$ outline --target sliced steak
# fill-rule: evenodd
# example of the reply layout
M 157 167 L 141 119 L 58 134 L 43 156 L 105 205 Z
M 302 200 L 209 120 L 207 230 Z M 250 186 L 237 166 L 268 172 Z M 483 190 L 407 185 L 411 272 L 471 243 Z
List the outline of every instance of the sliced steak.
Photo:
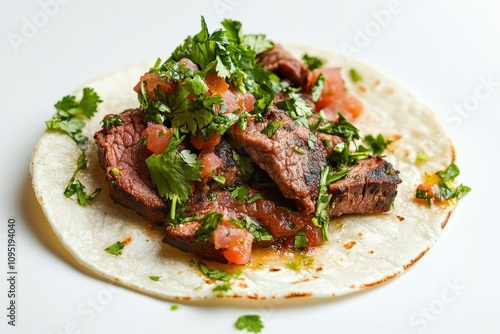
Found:
M 226 140 L 222 139 L 219 143 L 214 149 L 213 153 L 221 159 L 222 163 L 221 165 L 217 167 L 206 183 L 207 188 L 204 189 L 205 192 L 217 190 L 221 190 L 243 180 L 243 174 L 234 158 L 232 148 Z M 223 183 L 217 182 L 212 178 L 218 176 L 224 177 L 225 182 Z
M 288 51 L 284 49 L 282 45 L 276 44 L 273 49 L 271 49 L 257 56 L 257 61 L 262 63 L 264 69 L 274 72 L 279 76 L 290 81 L 295 87 L 302 87 L 307 82 L 308 72 L 307 65 L 300 60 L 296 58 Z
M 105 171 L 105 176 L 110 186 L 110 194 L 113 200 L 126 207 L 132 209 L 152 222 L 164 222 L 167 216 L 168 209 L 167 205 L 154 190 L 149 178 L 149 171 L 145 161 L 150 154 L 148 150 L 139 146 L 138 142 L 146 125 L 143 120 L 143 112 L 139 109 L 132 112 L 126 112 L 119 115 L 124 124 L 109 129 L 105 127 L 94 136 L 96 142 L 100 164 Z
M 399 172 L 395 170 L 391 164 L 383 159 L 378 157 L 372 157 L 367 159 L 361 160 L 351 167 L 352 169 L 346 177 L 329 185 L 328 192 L 332 194 L 332 208 L 330 214 L 334 216 L 339 216 L 343 214 L 356 213 L 376 213 L 388 211 L 394 200 L 397 193 L 397 187 L 401 180 L 398 175 Z
M 281 191 L 284 197 L 293 199 L 300 210 L 307 214 L 313 213 L 318 195 L 321 170 L 326 164 L 326 152 L 321 141 L 306 128 L 296 124 L 285 111 L 276 108 L 272 108 L 266 113 L 264 122 L 249 121 L 246 129 L 243 133 L 235 135 L 237 144 L 246 151 L 253 161 L 271 177 Z M 271 122 L 279 122 L 280 126 L 274 134 L 270 137 L 262 132 Z

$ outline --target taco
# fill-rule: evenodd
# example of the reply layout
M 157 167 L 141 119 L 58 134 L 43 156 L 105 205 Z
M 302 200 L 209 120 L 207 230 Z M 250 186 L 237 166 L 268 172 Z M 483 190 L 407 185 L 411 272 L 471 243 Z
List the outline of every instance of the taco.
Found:
M 202 30 L 179 46 L 166 61 L 153 65 L 139 64 L 88 82 L 79 103 L 75 97 L 66 97 L 55 106 L 59 113 L 47 124 L 49 129 L 39 141 L 32 156 L 31 171 L 36 196 L 57 236 L 78 261 L 104 277 L 141 292 L 172 299 L 248 298 L 253 299 L 338 296 L 378 285 L 404 272 L 423 256 L 436 241 L 460 197 L 470 189 L 464 186 L 454 187 L 453 179 L 458 175 L 453 147 L 432 111 L 399 84 L 378 71 L 354 59 L 308 46 L 275 44 L 261 35 L 242 35 L 240 22 L 223 20 L 224 28 L 210 33 L 202 19 Z M 85 189 L 97 189 L 89 195 Z M 78 201 L 66 198 L 77 195 Z

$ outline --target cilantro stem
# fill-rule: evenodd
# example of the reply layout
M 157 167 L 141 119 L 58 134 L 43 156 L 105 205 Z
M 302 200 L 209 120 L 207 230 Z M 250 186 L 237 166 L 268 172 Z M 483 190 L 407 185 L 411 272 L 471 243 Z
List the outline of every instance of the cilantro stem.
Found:
M 173 195 L 173 196 L 171 204 L 170 217 L 173 222 L 175 220 L 176 212 L 176 205 L 178 200 L 178 196 L 177 195 Z

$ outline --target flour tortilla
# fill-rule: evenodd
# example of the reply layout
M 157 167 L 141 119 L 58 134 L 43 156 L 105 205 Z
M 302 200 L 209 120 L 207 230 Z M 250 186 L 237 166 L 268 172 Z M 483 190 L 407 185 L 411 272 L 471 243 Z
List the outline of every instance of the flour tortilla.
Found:
M 403 181 L 392 209 L 388 213 L 371 215 L 350 215 L 332 220 L 329 233 L 331 241 L 306 256 L 289 254 L 281 256 L 257 250 L 247 266 L 224 265 L 207 262 L 209 266 L 231 271 L 241 269 L 242 273 L 228 292 L 220 294 L 211 290 L 220 282 L 211 282 L 191 263 L 198 258 L 166 245 L 161 241 L 163 233 L 161 228 L 151 228 L 148 222 L 131 210 L 113 203 L 108 194 L 109 189 L 98 161 L 94 142 L 88 148 L 89 171 L 80 173 L 79 178 L 89 191 L 99 187 L 104 191 L 87 207 L 79 206 L 75 200 L 67 198 L 62 194 L 76 166 L 79 150 L 69 137 L 61 133 L 47 132 L 40 139 L 33 153 L 31 165 L 32 183 L 38 200 L 48 220 L 61 242 L 80 263 L 106 278 L 132 289 L 158 297 L 174 300 L 202 300 L 218 298 L 267 299 L 284 299 L 297 297 L 328 298 L 345 295 L 378 285 L 403 273 L 422 257 L 437 240 L 454 208 L 454 204 L 428 206 L 414 201 L 415 190 L 425 172 L 433 173 L 446 168 L 454 159 L 453 147 L 433 112 L 398 83 L 376 70 L 354 59 L 349 59 L 339 54 L 306 46 L 286 45 L 296 56 L 308 53 L 328 60 L 325 66 L 341 66 L 347 89 L 363 103 L 365 110 L 355 124 L 363 135 L 382 133 L 385 137 L 394 139 L 385 158 L 394 165 Z M 87 124 L 83 131 L 90 139 L 101 127 L 100 122 L 106 114 L 117 113 L 138 106 L 136 94 L 131 90 L 141 75 L 148 70 L 150 63 L 143 63 L 111 73 L 87 83 L 84 87 L 93 87 L 104 101 L 99 107 L 99 112 Z M 114 256 L 103 250 L 118 241 L 127 243 L 120 256 Z M 361 82 L 353 83 L 348 74 L 349 68 L 355 68 L 363 78 Z M 416 157 L 424 152 L 429 158 L 424 163 L 416 164 Z M 151 280 L 150 276 L 160 276 L 158 281 Z M 290 268 L 291 263 L 303 268 Z M 75 94 L 80 95 L 82 89 L 78 89 Z

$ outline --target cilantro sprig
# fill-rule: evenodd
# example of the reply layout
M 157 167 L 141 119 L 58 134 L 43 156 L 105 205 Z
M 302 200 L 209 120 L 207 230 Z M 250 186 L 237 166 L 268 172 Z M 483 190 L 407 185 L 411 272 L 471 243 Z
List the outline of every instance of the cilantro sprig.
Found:
M 264 326 L 261 319 L 259 315 L 243 315 L 238 318 L 235 324 L 235 326 L 238 330 L 242 330 L 244 329 L 249 332 L 256 333 L 260 333 Z
M 46 122 L 47 129 L 53 131 L 57 130 L 65 133 L 73 139 L 82 150 L 86 150 L 89 140 L 89 139 L 81 133 L 85 125 L 84 119 L 90 119 L 97 111 L 97 105 L 102 101 L 93 88 L 87 87 L 83 89 L 83 95 L 79 102 L 74 95 L 69 95 L 64 97 L 54 105 L 57 111 L 56 115 L 51 119 Z
M 202 167 L 201 161 L 196 159 L 196 155 L 192 154 L 189 150 L 185 150 L 177 152 L 178 147 L 184 139 L 184 136 L 178 138 L 174 135 L 165 150 L 160 154 L 153 154 L 145 160 L 149 169 L 152 182 L 161 197 L 171 201 L 171 220 L 175 219 L 176 204 L 185 202 L 192 194 L 193 190 L 193 181 L 197 181 L 201 180 L 201 175 L 200 171 Z
M 91 194 L 86 194 L 85 187 L 77 178 L 79 172 L 88 169 L 88 161 L 85 153 L 90 139 L 82 134 L 82 130 L 85 125 L 84 119 L 90 119 L 97 111 L 97 106 L 102 101 L 93 88 L 87 87 L 83 89 L 83 95 L 79 102 L 74 95 L 69 95 L 64 97 L 54 105 L 57 111 L 56 115 L 51 119 L 45 122 L 47 129 L 51 131 L 60 131 L 66 134 L 73 139 L 80 149 L 81 153 L 77 161 L 77 166 L 63 194 L 68 198 L 76 194 L 78 203 L 83 206 L 87 206 L 100 192 L 102 188 L 96 188 Z

